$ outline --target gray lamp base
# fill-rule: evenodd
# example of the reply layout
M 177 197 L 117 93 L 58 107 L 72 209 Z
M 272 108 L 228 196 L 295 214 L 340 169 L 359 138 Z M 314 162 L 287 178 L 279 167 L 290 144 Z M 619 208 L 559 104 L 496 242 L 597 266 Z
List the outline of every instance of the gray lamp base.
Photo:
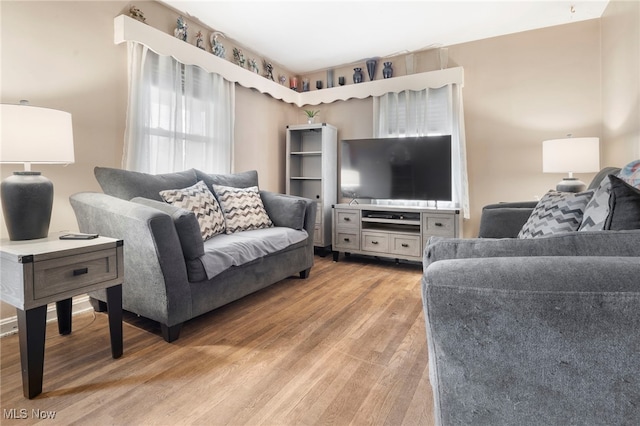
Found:
M 4 218 L 9 234 L 10 240 L 28 240 L 48 237 L 53 201 L 53 183 L 39 172 L 23 171 L 25 172 L 16 172 L 1 182 L 1 199 Z
M 576 178 L 565 178 L 556 185 L 556 190 L 562 192 L 569 192 L 576 193 L 584 191 L 586 188 L 586 184 L 578 179 Z

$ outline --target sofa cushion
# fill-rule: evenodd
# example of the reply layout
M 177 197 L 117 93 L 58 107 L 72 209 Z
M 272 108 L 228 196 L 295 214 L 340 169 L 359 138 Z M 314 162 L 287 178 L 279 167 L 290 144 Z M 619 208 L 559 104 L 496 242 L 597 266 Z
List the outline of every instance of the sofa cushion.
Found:
M 267 214 L 262 201 L 260 197 L 258 187 L 256 186 L 245 188 L 237 188 L 219 185 L 213 185 L 214 190 L 217 195 L 221 205 L 226 224 L 226 233 L 231 234 L 237 232 L 272 227 L 273 223 Z
M 199 181 L 194 185 L 187 188 L 161 191 L 160 194 L 165 201 L 175 206 L 180 207 L 193 212 L 199 224 L 202 239 L 205 241 L 212 237 L 225 231 L 225 221 L 219 203 L 203 181 Z
M 610 175 L 611 185 L 611 193 L 609 199 L 609 214 L 606 219 L 605 230 L 623 230 L 640 229 L 640 191 L 616 176 Z
M 199 259 L 206 275 L 206 279 L 210 279 L 231 267 L 243 265 L 268 255 L 288 248 L 307 239 L 308 235 L 305 230 L 296 230 L 285 227 L 272 227 L 268 228 L 236 233 L 230 235 L 224 234 L 219 235 L 209 240 L 204 243 L 204 255 Z M 190 282 L 197 278 L 205 279 L 198 275 L 196 265 L 190 265 Z
M 160 210 L 168 214 L 172 217 L 177 234 L 180 242 L 184 257 L 187 261 L 198 259 L 204 254 L 204 247 L 199 224 L 193 212 L 164 202 L 141 197 L 135 197 L 129 201 Z
M 128 200 L 130 200 L 135 197 L 142 197 L 159 201 L 163 201 L 159 194 L 160 191 L 177 188 L 184 188 L 193 185 L 197 182 L 196 173 L 194 169 L 174 173 L 158 174 L 156 175 L 119 169 L 100 167 L 94 167 L 94 173 L 97 180 L 105 194 Z
M 209 188 L 211 190 L 215 192 L 213 189 L 213 185 L 219 185 L 240 188 L 258 186 L 258 176 L 257 171 L 254 170 L 231 174 L 211 174 L 195 169 L 197 179 L 205 182 Z
M 582 221 L 584 211 L 587 204 L 593 196 L 594 190 L 589 190 L 581 193 L 570 193 L 554 191 L 548 191 L 538 203 L 518 235 L 518 238 L 532 238 L 566 232 L 577 231 Z

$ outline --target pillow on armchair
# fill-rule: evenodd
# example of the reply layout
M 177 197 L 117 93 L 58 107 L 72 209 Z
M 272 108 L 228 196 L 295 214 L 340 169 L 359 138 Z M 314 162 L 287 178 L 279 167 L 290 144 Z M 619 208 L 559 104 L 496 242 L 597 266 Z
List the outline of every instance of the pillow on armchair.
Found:
M 605 222 L 604 229 L 609 230 L 627 230 L 640 229 L 640 190 L 635 188 L 616 176 L 609 176 L 611 183 L 611 193 L 609 199 L 609 213 Z
M 582 221 L 585 208 L 592 197 L 594 192 L 592 189 L 584 192 L 574 193 L 551 191 L 544 195 L 538 203 L 518 235 L 518 238 L 532 238 L 566 232 L 577 231 Z
M 621 169 L 607 168 L 603 169 L 603 171 L 609 170 L 610 172 L 602 178 L 599 184 L 596 188 L 595 194 L 586 206 L 582 223 L 578 230 L 581 231 L 592 231 L 607 230 L 606 221 L 610 214 L 609 206 L 611 191 L 611 176 L 615 176 L 623 181 L 636 188 L 640 189 L 640 160 L 636 160 L 631 162 Z

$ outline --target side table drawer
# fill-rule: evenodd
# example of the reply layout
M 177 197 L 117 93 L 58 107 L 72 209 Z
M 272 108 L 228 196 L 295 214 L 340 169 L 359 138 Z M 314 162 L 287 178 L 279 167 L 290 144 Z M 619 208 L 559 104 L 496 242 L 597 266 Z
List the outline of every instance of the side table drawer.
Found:
M 83 254 L 58 258 L 34 263 L 34 299 L 39 299 L 76 289 L 80 289 L 87 286 L 117 278 L 118 272 L 116 249 L 94 251 Z

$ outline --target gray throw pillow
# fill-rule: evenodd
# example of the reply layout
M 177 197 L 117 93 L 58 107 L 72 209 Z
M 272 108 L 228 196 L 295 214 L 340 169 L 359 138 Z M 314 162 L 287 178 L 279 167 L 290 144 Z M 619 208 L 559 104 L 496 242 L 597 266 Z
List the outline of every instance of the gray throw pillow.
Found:
M 582 222 L 578 230 L 581 231 L 589 231 L 604 230 L 606 220 L 609 213 L 609 200 L 611 189 L 611 181 L 609 176 L 605 176 L 596 190 L 593 196 L 585 208 Z
M 135 197 L 142 197 L 159 201 L 163 201 L 159 194 L 160 191 L 177 188 L 184 188 L 193 185 L 197 182 L 195 170 L 193 169 L 174 173 L 158 174 L 156 175 L 113 168 L 95 167 L 94 172 L 97 180 L 105 194 L 117 197 L 126 200 L 130 200 Z
M 298 197 L 266 191 L 260 191 L 260 195 L 268 215 L 276 226 L 287 227 L 299 230 L 304 229 L 304 222 L 307 205 L 308 200 L 301 199 Z
M 582 221 L 584 211 L 587 204 L 593 196 L 594 191 L 590 190 L 579 193 L 572 193 L 553 191 L 548 191 L 538 203 L 518 235 L 518 238 L 532 238 L 566 232 L 577 231 Z
M 640 191 L 616 176 L 610 175 L 611 185 L 611 194 L 609 200 L 609 214 L 606 219 L 605 230 L 625 230 L 640 229 Z

